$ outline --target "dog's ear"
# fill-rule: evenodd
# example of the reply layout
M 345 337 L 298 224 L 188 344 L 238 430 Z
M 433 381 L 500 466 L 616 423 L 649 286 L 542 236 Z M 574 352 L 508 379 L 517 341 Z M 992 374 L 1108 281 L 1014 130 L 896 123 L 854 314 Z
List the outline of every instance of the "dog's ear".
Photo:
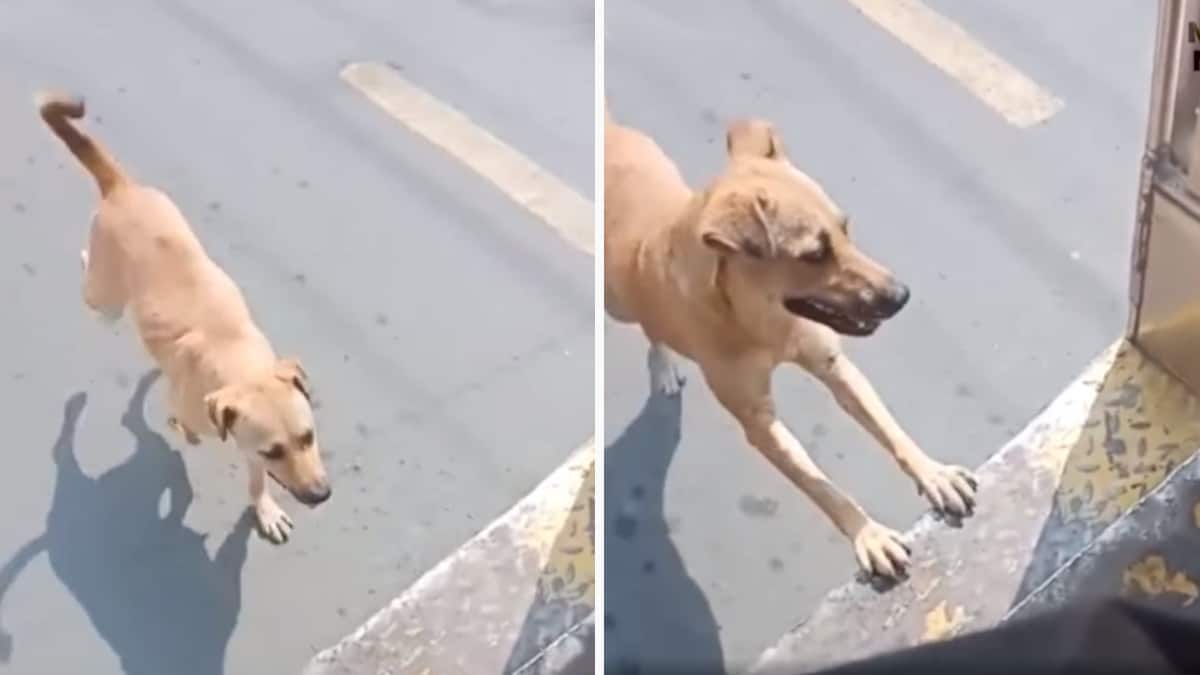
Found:
M 782 141 L 771 123 L 757 119 L 740 119 L 729 123 L 726 136 L 727 152 L 730 158 L 745 157 L 757 157 L 769 159 L 787 159 Z
M 752 196 L 738 195 L 730 196 L 730 201 L 720 217 L 710 226 L 703 230 L 701 237 L 704 244 L 719 253 L 726 254 L 741 253 L 756 259 L 762 259 L 774 254 L 774 245 L 770 233 L 769 223 L 777 211 L 774 201 L 764 192 L 759 192 Z
M 276 376 L 295 387 L 305 398 L 311 402 L 311 389 L 308 376 L 298 359 L 288 357 L 279 359 L 276 364 Z
M 205 396 L 204 401 L 209 419 L 215 429 L 221 441 L 225 441 L 232 427 L 236 423 L 238 412 L 232 401 L 227 389 L 221 389 Z

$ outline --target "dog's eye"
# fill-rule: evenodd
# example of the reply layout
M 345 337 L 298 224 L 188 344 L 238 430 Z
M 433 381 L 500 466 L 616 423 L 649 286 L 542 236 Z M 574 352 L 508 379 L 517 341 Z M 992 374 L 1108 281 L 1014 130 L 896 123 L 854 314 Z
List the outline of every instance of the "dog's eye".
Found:
M 799 257 L 802 261 L 812 264 L 821 264 L 827 262 L 830 258 L 832 254 L 832 247 L 828 235 L 822 232 L 818 239 L 817 246 L 814 248 L 801 254 Z
M 300 435 L 298 439 L 299 444 L 303 447 L 307 447 L 311 446 L 314 442 L 314 432 L 311 430 L 309 430 Z
M 826 247 L 821 247 L 819 248 L 805 253 L 800 256 L 800 259 L 805 262 L 813 264 L 820 264 L 827 261 L 830 253 L 830 249 Z
M 260 454 L 264 457 L 270 460 L 281 460 L 285 453 L 285 449 L 283 445 L 279 443 L 272 445 L 270 449 L 266 451 L 260 451 Z

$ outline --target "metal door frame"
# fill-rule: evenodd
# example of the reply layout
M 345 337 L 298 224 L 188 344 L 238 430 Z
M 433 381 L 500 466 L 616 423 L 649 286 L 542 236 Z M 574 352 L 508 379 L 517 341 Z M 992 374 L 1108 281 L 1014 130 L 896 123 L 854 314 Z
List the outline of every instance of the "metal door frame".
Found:
M 1200 137 L 1197 133 L 1197 109 L 1200 105 L 1200 72 L 1194 72 L 1193 52 L 1200 52 L 1200 35 L 1193 35 L 1193 26 L 1200 26 L 1200 0 L 1160 0 L 1148 124 L 1141 174 L 1130 280 L 1130 310 L 1126 336 L 1161 366 L 1180 379 L 1194 392 L 1200 392 L 1200 165 Z

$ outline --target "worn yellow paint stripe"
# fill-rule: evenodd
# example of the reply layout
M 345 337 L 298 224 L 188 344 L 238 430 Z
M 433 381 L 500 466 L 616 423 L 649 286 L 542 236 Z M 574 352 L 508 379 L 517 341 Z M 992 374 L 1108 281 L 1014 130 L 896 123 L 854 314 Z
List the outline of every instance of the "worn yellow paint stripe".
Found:
M 936 607 L 928 612 L 925 617 L 925 629 L 919 641 L 922 643 L 943 640 L 953 636 L 968 622 L 963 606 L 955 605 L 952 610 L 947 605 L 946 601 L 942 600 Z
M 1080 428 L 1079 435 L 1071 445 L 1045 448 L 1039 455 L 1058 466 L 1057 513 L 1062 519 L 1060 525 L 1083 524 L 1093 531 L 1106 527 L 1163 481 L 1170 472 L 1188 458 L 1200 444 L 1200 419 L 1196 418 L 1197 402 L 1195 396 L 1178 380 L 1154 364 L 1135 348 L 1122 346 L 1097 389 L 1097 402 Z
M 1149 596 L 1176 595 L 1180 596 L 1182 606 L 1186 607 L 1194 603 L 1200 596 L 1200 586 L 1183 571 L 1171 569 L 1163 555 L 1151 554 L 1135 562 L 1126 569 L 1123 575 L 1122 594 L 1129 596 Z
M 539 506 L 520 530 L 524 546 L 536 551 L 542 563 L 542 572 L 538 582 L 543 599 L 552 602 L 582 603 L 595 607 L 596 575 L 594 530 L 595 526 L 595 479 L 596 469 L 594 440 L 587 445 L 554 474 L 554 480 L 541 490 Z
M 1039 124 L 1049 119 L 1064 107 L 1064 102 L 972 38 L 962 27 L 932 10 L 917 0 L 847 0 L 859 12 L 963 86 L 977 98 L 1001 115 L 1012 125 L 1023 128 Z
M 340 73 L 341 78 L 406 127 L 449 154 L 490 182 L 515 202 L 536 216 L 576 248 L 594 256 L 594 204 L 558 178 L 494 135 L 473 123 L 465 114 L 438 99 L 405 78 L 394 68 L 382 63 L 362 62 L 347 65 Z

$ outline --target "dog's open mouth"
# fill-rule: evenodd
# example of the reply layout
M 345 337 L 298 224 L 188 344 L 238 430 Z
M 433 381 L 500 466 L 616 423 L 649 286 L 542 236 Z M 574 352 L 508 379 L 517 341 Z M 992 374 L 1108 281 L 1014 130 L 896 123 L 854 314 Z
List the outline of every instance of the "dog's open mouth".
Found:
M 852 317 L 833 307 L 818 300 L 809 298 L 789 298 L 784 300 L 783 304 L 786 309 L 793 314 L 825 325 L 840 334 L 851 336 L 868 336 L 874 333 L 881 323 L 881 319 L 871 318 L 860 318 Z

